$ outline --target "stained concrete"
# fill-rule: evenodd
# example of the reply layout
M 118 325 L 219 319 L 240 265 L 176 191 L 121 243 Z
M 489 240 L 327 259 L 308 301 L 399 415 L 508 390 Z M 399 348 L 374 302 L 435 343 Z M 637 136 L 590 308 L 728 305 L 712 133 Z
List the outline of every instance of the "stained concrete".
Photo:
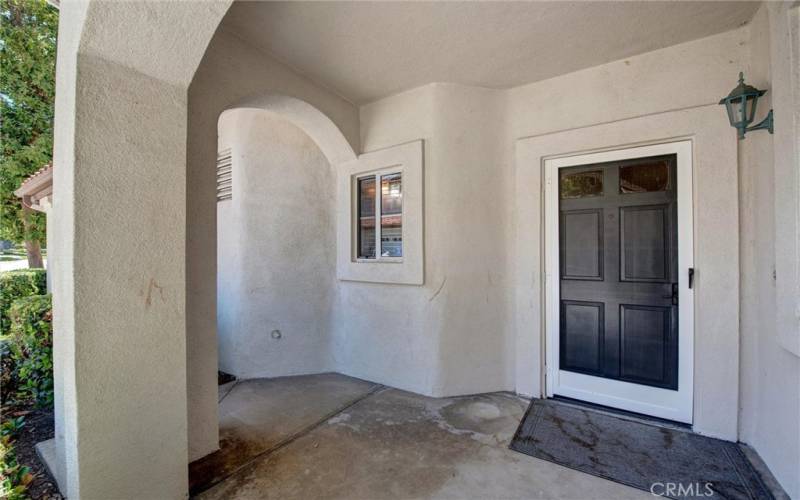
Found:
M 253 498 L 494 498 L 652 498 L 647 493 L 511 451 L 508 445 L 528 402 L 506 392 L 453 398 L 430 398 L 337 375 L 323 375 L 239 382 L 221 403 L 223 450 L 235 438 L 247 442 L 236 445 L 245 450 L 275 442 L 281 436 L 293 436 L 281 445 L 259 455 L 233 474 L 197 496 L 204 499 Z M 338 404 L 343 404 L 345 409 L 319 418 Z
M 220 450 L 190 464 L 190 492 L 199 491 L 224 478 L 262 454 L 273 450 L 367 395 L 381 386 L 357 379 L 333 373 L 326 374 L 237 381 L 222 385 L 219 389 L 219 418 Z

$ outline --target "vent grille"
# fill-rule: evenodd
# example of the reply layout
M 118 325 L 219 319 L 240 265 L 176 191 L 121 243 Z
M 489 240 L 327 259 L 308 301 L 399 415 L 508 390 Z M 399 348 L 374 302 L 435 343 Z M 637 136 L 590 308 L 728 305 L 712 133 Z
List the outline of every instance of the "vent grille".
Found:
M 229 148 L 218 152 L 216 168 L 217 184 L 217 200 L 218 202 L 232 199 L 232 156 L 231 149 Z

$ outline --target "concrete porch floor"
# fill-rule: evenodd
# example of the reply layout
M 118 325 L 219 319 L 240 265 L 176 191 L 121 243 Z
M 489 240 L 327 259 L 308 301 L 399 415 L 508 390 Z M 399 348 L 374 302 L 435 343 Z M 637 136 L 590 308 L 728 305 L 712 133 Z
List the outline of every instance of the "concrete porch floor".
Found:
M 193 491 L 204 490 L 196 496 L 203 499 L 242 498 L 535 498 L 594 499 L 652 498 L 651 494 L 508 450 L 508 445 L 528 403 L 506 392 L 453 398 L 428 398 L 337 374 L 316 375 L 241 381 L 220 387 L 220 424 L 221 450 L 191 465 L 190 472 Z

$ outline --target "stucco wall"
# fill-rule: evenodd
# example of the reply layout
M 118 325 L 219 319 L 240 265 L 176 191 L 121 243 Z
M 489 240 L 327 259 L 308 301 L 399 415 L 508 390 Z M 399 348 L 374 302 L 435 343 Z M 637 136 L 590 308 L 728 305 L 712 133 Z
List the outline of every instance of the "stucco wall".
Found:
M 786 240 L 775 239 L 780 219 L 792 219 L 785 213 L 793 210 L 780 202 L 775 190 L 793 186 L 791 171 L 796 176 L 800 166 L 791 151 L 782 148 L 781 139 L 798 140 L 790 119 L 776 124 L 776 135 L 771 135 L 762 131 L 750 133 L 740 143 L 740 211 L 742 236 L 741 243 L 741 402 L 740 411 L 741 427 L 740 440 L 754 447 L 793 499 L 800 496 L 800 358 L 784 346 L 780 334 L 791 335 L 798 326 L 778 311 L 779 304 L 798 299 L 790 293 L 778 291 L 778 279 L 791 280 L 787 269 L 778 269 L 776 255 L 794 251 L 786 246 Z M 781 92 L 792 94 L 790 75 L 782 73 L 788 60 L 780 55 L 789 51 L 787 31 L 788 5 L 773 4 L 762 6 L 750 24 L 750 62 L 746 77 L 752 85 L 770 90 L 764 97 L 764 106 L 758 114 L 757 121 L 774 105 L 776 115 L 791 116 L 790 100 L 785 100 L 779 105 L 774 100 Z
M 526 299 L 532 306 L 514 302 L 510 275 L 535 289 L 537 276 L 521 276 L 514 259 L 516 233 L 531 231 L 537 220 L 515 219 L 515 196 L 539 197 L 535 185 L 517 185 L 512 157 L 515 139 L 712 104 L 729 91 L 739 67 L 746 62 L 747 29 L 738 30 L 506 91 L 496 91 L 449 84 L 431 84 L 360 107 L 362 146 L 368 151 L 419 138 L 425 138 L 426 181 L 425 218 L 426 283 L 420 291 L 370 286 L 367 308 L 358 308 L 359 300 L 348 303 L 348 297 L 365 285 L 339 284 L 342 313 L 349 320 L 345 334 L 336 334 L 338 367 L 363 377 L 387 381 L 428 394 L 424 384 L 407 380 L 428 371 L 428 356 L 436 356 L 435 381 L 430 381 L 431 394 L 441 395 L 486 390 L 513 389 L 525 394 L 539 395 L 539 372 L 528 363 L 514 360 L 515 356 L 530 356 L 515 338 L 535 336 L 538 326 L 518 308 L 537 307 L 535 294 Z M 417 374 L 400 374 L 377 361 L 361 361 L 365 356 L 347 357 L 348 345 L 357 353 L 386 352 L 399 359 L 404 349 L 393 346 L 406 338 L 408 345 L 420 345 L 434 336 L 436 341 L 419 352 L 408 351 L 407 359 L 424 367 Z M 390 321 L 381 323 L 380 303 L 386 309 L 391 301 L 413 313 L 404 321 L 414 327 L 405 331 Z M 717 326 L 721 330 L 738 330 L 735 311 Z M 421 307 L 414 307 L 414 299 L 426 295 L 432 299 Z M 375 342 L 376 330 L 386 331 L 388 342 Z M 735 418 L 722 435 L 735 435 Z M 364 323 L 352 326 L 356 311 Z M 725 289 L 737 288 L 735 275 Z
M 509 359 L 506 271 L 504 258 L 507 205 L 502 200 L 507 186 L 508 166 L 501 146 L 502 128 L 502 92 L 448 84 L 431 84 L 361 107 L 362 150 L 372 151 L 418 139 L 424 139 L 425 168 L 424 191 L 425 282 L 422 287 L 340 282 L 334 329 L 337 369 L 346 373 L 425 394 L 443 396 L 513 388 Z
M 334 124 L 345 140 L 321 142 L 339 145 L 337 157 L 352 155 L 359 142 L 358 111 L 353 105 L 243 42 L 220 27 L 211 41 L 188 90 L 188 119 L 186 181 L 187 186 L 186 253 L 186 331 L 189 439 L 189 458 L 193 461 L 218 448 L 217 395 L 216 383 L 218 360 L 216 325 L 217 229 L 215 168 L 218 119 L 225 110 L 237 107 L 257 107 L 276 108 L 302 122 L 310 110 L 319 115 L 318 123 Z M 299 110 L 281 105 L 285 100 L 272 100 L 272 96 L 287 97 L 302 102 Z
M 387 285 L 367 283 L 338 282 L 332 326 L 335 365 L 337 370 L 346 374 L 425 394 L 431 394 L 437 378 L 438 343 L 430 325 L 438 314 L 440 304 L 430 300 L 436 291 L 430 285 L 437 280 L 430 266 L 429 225 L 426 219 L 425 246 L 425 286 Z M 425 171 L 428 176 L 432 148 L 430 142 L 434 132 L 431 110 L 435 99 L 429 88 L 422 88 L 376 103 L 374 107 L 361 107 L 360 122 L 369 123 L 373 114 L 393 117 L 393 122 L 384 126 L 361 126 L 362 151 L 371 151 L 419 139 L 425 140 L 424 153 Z
M 74 298 L 75 286 L 72 272 L 75 211 L 74 199 L 64 193 L 74 193 L 75 126 L 78 48 L 81 29 L 85 20 L 87 4 L 78 4 L 74 8 L 66 9 L 59 14 L 59 25 L 54 135 L 54 163 L 58 165 L 53 174 L 54 192 L 58 192 L 58 198 L 54 197 L 52 215 L 47 236 L 52 238 L 52 242 L 48 242 L 48 256 L 51 272 L 54 315 L 53 324 L 54 401 L 56 451 L 57 461 L 55 475 L 61 491 L 69 495 L 78 489 L 76 386 L 75 381 L 75 303 Z
M 332 369 L 329 325 L 334 286 L 334 254 L 330 251 L 335 247 L 333 210 L 335 178 L 331 167 L 318 148 L 306 134 L 286 120 L 267 111 L 245 109 L 224 112 L 220 120 L 220 146 L 231 148 L 233 156 L 233 198 L 218 204 L 217 304 L 220 369 L 242 378 L 267 377 L 326 372 Z M 280 330 L 280 338 L 273 338 L 272 330 Z
M 737 375 L 738 340 L 737 251 L 730 252 L 727 245 L 736 245 L 737 222 L 729 214 L 736 211 L 736 158 L 735 145 L 725 123 L 696 119 L 694 127 L 685 125 L 685 119 L 667 112 L 695 109 L 705 106 L 715 110 L 720 97 L 728 93 L 740 68 L 747 63 L 748 30 L 740 29 L 510 90 L 507 104 L 511 138 L 539 137 L 545 145 L 550 137 L 553 149 L 543 155 L 577 153 L 583 150 L 624 145 L 708 133 L 710 125 L 722 123 L 721 137 L 711 137 L 712 146 L 704 145 L 706 156 L 695 157 L 695 217 L 696 231 L 695 260 L 699 288 L 702 275 L 704 291 L 715 290 L 712 294 L 698 293 L 696 299 L 695 419 L 699 430 L 726 439 L 736 439 L 737 389 L 729 384 Z M 517 304 L 517 391 L 538 396 L 543 389 L 539 373 L 541 362 L 541 344 L 537 335 L 531 346 L 526 340 L 539 331 L 541 319 L 538 269 L 525 266 L 535 245 L 517 249 L 515 271 L 520 280 Z M 536 237 L 540 211 L 517 213 L 516 232 L 519 241 Z M 531 166 L 518 164 L 517 203 L 523 203 L 525 198 L 538 199 L 540 191 L 518 172 Z M 706 178 L 701 161 L 715 156 L 715 148 L 719 148 L 714 167 L 726 160 L 726 168 L 716 171 L 718 178 Z M 572 130 L 583 130 L 580 141 L 565 142 L 562 136 Z M 631 120 L 640 120 L 625 133 L 618 133 Z M 725 191 L 707 191 L 706 186 L 718 187 L 728 185 Z M 714 229 L 721 238 L 703 239 Z M 521 275 L 531 271 L 538 273 L 532 277 Z
M 186 89 L 208 42 L 228 5 L 222 1 L 198 7 L 175 3 L 64 2 L 61 11 L 56 92 L 54 243 L 50 249 L 57 261 L 54 270 L 54 355 L 56 386 L 57 455 L 62 459 L 58 473 L 61 489 L 69 498 L 183 498 L 187 488 L 185 250 Z M 151 57 L 168 45 L 170 58 Z
M 796 246 L 797 230 L 790 227 L 797 210 L 797 125 L 793 125 L 791 94 L 798 95 L 797 84 L 790 76 L 789 3 L 764 5 L 747 27 L 508 91 L 508 118 L 511 137 L 543 136 L 549 133 L 586 127 L 597 130 L 597 139 L 623 120 L 648 116 L 656 120 L 666 111 L 688 109 L 706 105 L 711 109 L 732 88 L 739 70 L 744 70 L 749 83 L 769 90 L 758 118 L 762 118 L 775 95 L 784 97 L 776 113 L 785 117 L 774 137 L 762 131 L 753 133 L 741 142 L 738 150 L 740 235 L 741 325 L 737 328 L 735 308 L 706 323 L 717 331 L 738 329 L 741 343 L 741 366 L 716 352 L 696 354 L 696 384 L 705 385 L 709 376 L 722 391 L 709 386 L 695 408 L 707 408 L 714 424 L 705 430 L 752 444 L 791 496 L 799 496 L 800 458 L 800 359 L 783 346 L 781 334 L 797 330 L 797 317 L 788 319 L 775 309 L 782 301 L 790 311 L 798 298 L 796 291 Z M 540 389 L 529 376 L 529 364 L 517 361 L 517 391 L 536 394 Z M 527 287 L 531 295 L 517 302 L 517 331 L 521 338 L 527 338 L 524 310 L 531 301 L 539 302 L 538 292 Z M 729 381 L 738 376 L 741 388 L 738 404 L 731 395 Z M 708 256 L 714 259 L 732 259 L 736 252 L 724 249 Z M 526 231 L 523 214 L 517 213 L 517 232 Z M 776 259 L 784 259 L 783 273 L 776 277 Z M 780 295 L 775 292 L 781 278 L 788 283 Z M 702 192 L 697 192 L 698 203 L 709 203 Z M 776 190 L 790 191 L 794 185 L 795 192 L 776 196 Z M 770 68 L 770 59 L 781 61 L 778 68 Z M 695 335 L 708 336 L 705 328 L 699 328 Z M 776 227 L 787 234 L 782 238 L 776 236 Z M 517 345 L 518 355 L 529 347 Z M 740 415 L 738 422 L 734 414 L 738 405 Z M 701 373 L 704 367 L 709 369 L 705 378 Z M 524 196 L 526 186 L 517 186 Z M 718 216 L 728 219 L 727 210 Z M 717 398 L 727 393 L 724 402 Z

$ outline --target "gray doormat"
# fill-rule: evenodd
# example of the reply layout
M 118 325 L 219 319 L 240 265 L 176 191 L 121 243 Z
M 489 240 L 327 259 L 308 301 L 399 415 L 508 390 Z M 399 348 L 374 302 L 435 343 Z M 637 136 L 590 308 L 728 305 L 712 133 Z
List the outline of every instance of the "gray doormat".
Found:
M 558 401 L 533 399 L 510 445 L 511 449 L 538 458 L 660 495 L 673 498 L 766 499 L 770 500 L 774 498 L 737 444 L 698 435 L 684 429 L 647 423 L 641 419 L 634 419 Z

